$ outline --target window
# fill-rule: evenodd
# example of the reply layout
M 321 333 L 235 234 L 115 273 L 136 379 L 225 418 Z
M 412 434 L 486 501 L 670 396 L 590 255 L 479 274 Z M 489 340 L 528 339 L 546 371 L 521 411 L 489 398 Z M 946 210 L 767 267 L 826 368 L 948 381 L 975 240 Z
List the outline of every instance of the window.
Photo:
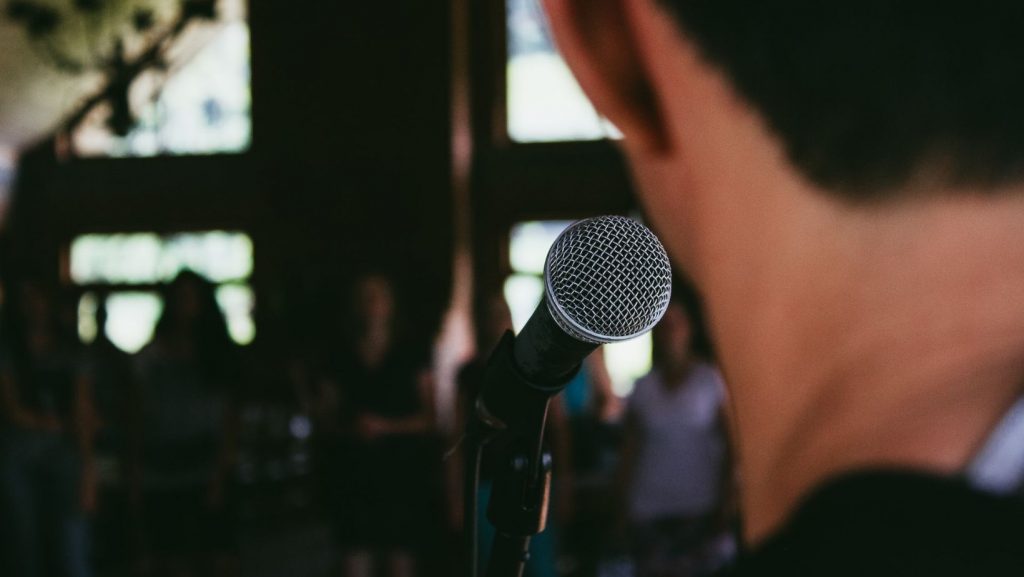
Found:
M 543 269 L 548 250 L 560 233 L 569 225 L 572 221 L 531 221 L 517 224 L 511 229 L 509 255 L 513 273 L 505 280 L 504 293 L 512 315 L 514 328 L 517 332 L 524 326 L 543 296 Z M 631 391 L 635 380 L 649 371 L 651 367 L 651 337 L 649 332 L 635 339 L 619 343 L 604 345 L 605 359 L 615 393 L 626 397 Z
M 241 232 L 210 231 L 162 236 L 155 233 L 89 234 L 74 238 L 70 248 L 70 278 L 75 284 L 88 288 L 79 301 L 78 314 L 79 337 L 85 342 L 91 342 L 102 330 L 115 345 L 128 352 L 136 352 L 150 341 L 164 304 L 155 286 L 171 281 L 182 270 L 192 270 L 217 285 L 216 298 L 233 340 L 242 345 L 250 343 L 255 337 L 255 327 L 252 317 L 255 298 L 249 282 L 253 267 L 253 245 L 249 236 Z M 107 320 L 103 327 L 98 326 L 97 315 L 100 293 L 105 294 Z
M 174 155 L 242 152 L 250 147 L 252 129 L 251 110 L 249 28 L 245 18 L 245 2 L 241 0 L 221 1 L 218 20 L 211 22 L 193 22 L 170 50 L 170 69 L 166 71 L 146 71 L 136 78 L 129 91 L 129 102 L 138 122 L 126 136 L 116 136 L 106 124 L 112 112 L 108 105 L 96 106 L 73 133 L 74 150 L 85 156 L 141 157 L 169 154 Z
M 510 138 L 517 142 L 541 142 L 618 138 L 622 135 L 605 119 L 598 114 L 582 91 L 553 43 L 545 16 L 538 0 L 506 0 L 507 50 L 507 128 Z

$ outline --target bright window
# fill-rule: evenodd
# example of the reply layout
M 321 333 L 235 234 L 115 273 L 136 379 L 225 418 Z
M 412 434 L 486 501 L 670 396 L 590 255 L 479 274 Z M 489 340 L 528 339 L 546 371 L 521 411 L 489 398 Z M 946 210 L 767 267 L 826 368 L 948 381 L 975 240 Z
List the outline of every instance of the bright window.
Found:
M 170 282 L 182 270 L 194 271 L 217 285 L 216 300 L 226 320 L 231 338 L 239 344 L 249 344 L 255 337 L 255 326 L 251 315 L 256 301 L 249 282 L 253 267 L 253 245 L 250 237 L 242 232 L 209 231 L 162 236 L 155 233 L 91 234 L 80 236 L 72 241 L 70 251 L 70 277 L 75 284 L 99 288 L 117 285 L 108 292 L 105 300 L 107 319 L 103 327 L 98 327 L 97 314 L 99 303 L 96 292 L 86 291 L 79 303 L 78 335 L 85 342 L 92 342 L 101 329 L 118 348 L 135 353 L 150 341 L 163 308 L 161 296 L 153 290 L 133 290 L 132 285 L 144 287 Z
M 180 155 L 242 152 L 249 148 L 252 134 L 249 28 L 245 18 L 245 0 L 226 0 L 221 2 L 220 17 L 216 22 L 192 22 L 170 51 L 170 67 L 167 71 L 151 70 L 140 74 L 129 89 L 129 102 L 137 120 L 136 126 L 125 136 L 115 135 L 107 125 L 112 109 L 107 105 L 96 106 L 85 118 L 72 135 L 76 151 L 85 156 L 143 157 L 159 155 Z
M 597 113 L 579 86 L 554 44 L 539 0 L 506 0 L 507 44 L 507 130 L 511 139 L 518 142 L 531 142 L 589 140 L 621 137 L 620 133 L 606 120 Z
M 512 315 L 514 328 L 517 332 L 524 326 L 543 296 L 543 268 L 548 250 L 560 233 L 569 225 L 572 221 L 530 221 L 517 224 L 511 229 L 509 255 L 513 273 L 505 281 L 504 294 Z M 650 332 L 629 341 L 604 345 L 605 360 L 615 393 L 625 397 L 631 392 L 635 380 L 648 372 L 651 367 L 651 341 Z
M 162 298 L 155 292 L 120 291 L 111 294 L 106 298 L 107 320 L 103 329 L 110 340 L 121 349 L 132 353 L 136 352 L 151 340 L 157 323 L 163 308 Z

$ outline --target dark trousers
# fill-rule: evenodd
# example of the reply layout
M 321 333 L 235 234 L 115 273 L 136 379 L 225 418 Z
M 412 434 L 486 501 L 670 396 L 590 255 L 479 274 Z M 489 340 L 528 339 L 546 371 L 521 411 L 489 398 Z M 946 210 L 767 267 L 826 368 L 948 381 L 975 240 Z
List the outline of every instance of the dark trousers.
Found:
M 71 442 L 57 434 L 16 430 L 0 432 L 0 546 L 0 574 L 11 577 L 89 577 L 88 549 L 89 527 L 79 503 L 80 457 Z

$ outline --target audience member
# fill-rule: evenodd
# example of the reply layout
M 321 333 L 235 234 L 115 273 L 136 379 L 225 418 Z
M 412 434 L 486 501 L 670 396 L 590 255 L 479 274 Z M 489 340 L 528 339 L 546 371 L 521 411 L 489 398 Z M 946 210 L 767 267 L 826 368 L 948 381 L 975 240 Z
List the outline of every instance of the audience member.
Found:
M 95 448 L 99 505 L 94 518 L 93 552 L 97 568 L 123 565 L 125 560 L 139 553 L 138 531 L 133 531 L 132 523 L 126 523 L 127 505 L 127 473 L 130 457 L 126 440 L 133 407 L 130 400 L 133 396 L 133 367 L 131 357 L 112 342 L 106 333 L 107 309 L 105 299 L 100 298 L 96 312 L 96 334 L 94 340 L 83 350 L 93 379 L 94 403 L 97 418 Z
M 94 418 L 92 404 L 91 382 L 84 370 L 79 348 L 72 336 L 62 333 L 51 295 L 36 284 L 29 281 L 14 291 L 4 310 L 3 348 L 0 352 L 0 521 L 0 571 L 4 576 L 29 577 L 48 575 L 79 577 L 90 575 L 88 545 L 88 521 L 86 517 L 96 507 L 96 474 L 93 459 Z
M 718 538 L 722 529 L 722 508 L 729 499 L 730 472 L 723 413 L 724 389 L 718 371 L 710 364 L 695 357 L 692 352 L 692 324 L 683 306 L 673 301 L 661 322 L 654 330 L 654 366 L 650 373 L 638 380 L 628 401 L 621 466 L 621 501 L 623 521 L 628 522 L 637 577 L 689 577 L 709 574 L 721 561 Z
M 347 577 L 365 577 L 380 572 L 393 577 L 416 575 L 416 548 L 427 540 L 436 495 L 431 494 L 431 474 L 435 426 L 433 385 L 429 365 L 429 347 L 403 341 L 391 280 L 372 273 L 357 280 L 346 326 L 318 392 L 319 402 L 314 403 L 321 442 L 321 462 L 325 475 L 326 491 L 335 534 L 342 556 L 342 573 Z
M 140 511 L 146 553 L 142 569 L 148 572 L 178 576 L 211 572 L 222 575 L 232 573 L 234 544 L 229 490 L 239 421 L 232 397 L 238 385 L 237 355 L 216 302 L 212 285 L 195 273 L 183 272 L 165 290 L 165 308 L 157 325 L 153 341 L 136 356 L 135 405 L 131 439 L 133 461 L 129 477 L 132 499 Z
M 563 405 L 569 418 L 574 419 L 582 417 L 595 418 L 602 422 L 612 422 L 618 417 L 622 407 L 620 398 L 613 391 L 611 378 L 606 367 L 604 349 L 599 347 L 583 361 L 581 369 L 563 391 Z

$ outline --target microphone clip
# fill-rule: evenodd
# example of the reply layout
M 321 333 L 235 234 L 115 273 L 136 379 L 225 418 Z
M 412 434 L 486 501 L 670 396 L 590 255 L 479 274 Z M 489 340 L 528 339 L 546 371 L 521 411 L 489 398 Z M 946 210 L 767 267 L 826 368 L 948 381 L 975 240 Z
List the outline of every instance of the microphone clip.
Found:
M 523 376 L 516 366 L 513 354 L 515 337 L 510 330 L 504 336 L 492 354 L 485 369 L 483 386 L 476 403 L 476 419 L 486 455 L 493 456 L 495 467 L 492 492 L 487 509 L 488 518 L 497 530 L 486 575 L 490 577 L 520 577 L 527 559 L 530 538 L 544 530 L 548 514 L 553 458 L 544 441 L 544 435 L 550 399 L 564 388 L 579 370 L 578 366 L 555 386 L 535 384 Z

